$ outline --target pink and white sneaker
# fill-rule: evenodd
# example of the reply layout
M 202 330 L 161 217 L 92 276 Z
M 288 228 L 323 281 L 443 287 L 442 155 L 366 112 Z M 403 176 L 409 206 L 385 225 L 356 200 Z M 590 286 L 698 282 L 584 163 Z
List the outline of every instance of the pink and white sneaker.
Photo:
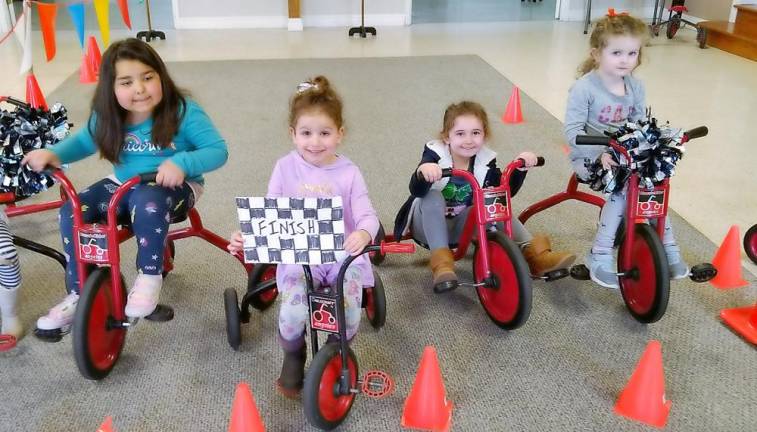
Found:
M 61 302 L 49 310 L 48 314 L 39 318 L 36 324 L 35 335 L 41 339 L 51 341 L 59 341 L 61 337 L 69 332 L 73 322 L 76 308 L 79 298 L 79 294 L 71 292 Z
M 143 318 L 151 314 L 156 308 L 158 304 L 159 296 L 162 285 L 162 275 L 151 275 L 139 274 L 136 279 L 132 288 L 129 293 L 125 310 L 126 316 L 130 318 Z

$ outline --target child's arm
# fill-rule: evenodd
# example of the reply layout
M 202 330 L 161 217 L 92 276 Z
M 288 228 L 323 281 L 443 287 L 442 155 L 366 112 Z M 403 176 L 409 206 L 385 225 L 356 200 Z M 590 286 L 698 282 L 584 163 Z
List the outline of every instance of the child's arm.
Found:
M 631 87 L 631 91 L 633 92 L 634 98 L 633 112 L 629 116 L 629 120 L 635 122 L 642 118 L 646 117 L 646 109 L 645 88 L 643 84 L 640 80 L 633 78 L 630 79 Z
M 581 153 L 576 144 L 576 137 L 586 133 L 586 125 L 588 122 L 588 117 L 591 100 L 591 94 L 585 87 L 581 81 L 577 81 L 570 90 L 567 102 L 566 113 L 564 125 L 564 135 L 569 146 L 571 159 L 576 159 L 576 153 Z
M 411 195 L 415 197 L 422 197 L 426 195 L 435 181 L 438 181 L 441 177 L 441 169 L 438 164 L 439 158 L 438 154 L 424 145 L 424 150 L 421 161 L 418 167 L 411 177 L 409 187 Z
M 284 183 L 285 179 L 282 173 L 280 166 L 281 161 L 277 161 L 275 165 L 268 183 L 267 197 L 282 197 L 284 189 Z
M 97 148 L 90 132 L 90 127 L 94 130 L 96 122 L 96 117 L 93 113 L 86 126 L 83 126 L 76 132 L 57 144 L 49 148 L 56 156 L 60 159 L 61 163 L 71 163 L 85 158 L 97 152 Z
M 187 101 L 185 107 L 185 112 L 182 118 L 178 133 L 193 145 L 194 149 L 177 153 L 171 157 L 171 161 L 184 171 L 186 178 L 195 177 L 221 167 L 227 161 L 228 155 L 226 143 L 205 112 L 195 102 Z
M 379 228 L 379 222 L 377 214 L 371 203 L 368 193 L 368 189 L 362 175 L 357 168 L 352 183 L 349 203 L 352 215 L 355 222 L 355 231 L 364 230 L 370 237 L 367 242 L 371 242 L 375 238 Z

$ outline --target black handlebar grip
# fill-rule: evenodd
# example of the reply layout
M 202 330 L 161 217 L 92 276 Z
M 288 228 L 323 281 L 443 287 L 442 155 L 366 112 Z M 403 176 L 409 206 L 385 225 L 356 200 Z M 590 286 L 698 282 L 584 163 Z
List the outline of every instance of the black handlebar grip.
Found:
M 452 168 L 446 168 L 442 169 L 442 177 L 451 177 L 452 175 Z
M 535 166 L 544 166 L 545 164 L 545 158 L 540 156 L 538 157 L 537 158 L 537 162 Z
M 146 183 L 155 182 L 156 180 L 157 172 L 151 172 L 153 173 L 148 173 L 140 174 L 140 183 Z
M 708 135 L 708 128 L 705 126 L 700 126 L 685 132 L 684 134 L 689 140 L 699 138 Z
M 576 145 L 594 145 L 609 146 L 610 138 L 606 136 L 586 135 L 578 135 L 576 138 Z

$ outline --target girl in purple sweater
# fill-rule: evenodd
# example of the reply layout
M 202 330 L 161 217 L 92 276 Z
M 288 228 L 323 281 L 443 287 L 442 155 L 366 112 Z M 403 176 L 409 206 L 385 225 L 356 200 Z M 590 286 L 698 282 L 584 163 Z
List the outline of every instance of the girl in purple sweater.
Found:
M 376 237 L 379 221 L 368 196 L 367 187 L 358 167 L 337 151 L 344 134 L 341 99 L 322 75 L 300 84 L 290 103 L 289 130 L 295 149 L 277 161 L 270 179 L 267 197 L 326 197 L 341 196 L 344 206 L 345 239 L 344 250 L 355 256 Z M 296 398 L 303 386 L 306 351 L 304 332 L 309 315 L 306 300 L 306 283 L 302 265 L 278 265 L 276 278 L 281 297 L 281 304 L 278 321 L 280 342 L 284 351 L 284 359 L 277 387 L 287 397 Z M 374 283 L 372 269 L 367 256 L 363 255 L 355 260 L 345 274 L 344 288 L 347 337 L 350 341 L 358 329 L 363 286 L 370 286 Z M 341 263 L 310 266 L 315 284 L 334 286 Z M 234 232 L 228 249 L 233 253 L 242 250 L 243 242 L 241 232 Z

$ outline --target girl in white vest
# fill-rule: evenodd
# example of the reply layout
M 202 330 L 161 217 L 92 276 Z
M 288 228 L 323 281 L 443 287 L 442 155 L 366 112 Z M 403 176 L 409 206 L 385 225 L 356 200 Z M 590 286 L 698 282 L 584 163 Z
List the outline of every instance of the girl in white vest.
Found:
M 440 138 L 427 143 L 418 167 L 411 177 L 410 184 L 411 195 L 399 211 L 395 221 L 395 239 L 411 231 L 415 241 L 428 246 L 431 252 L 430 266 L 433 274 L 434 291 L 438 293 L 456 289 L 458 282 L 454 269 L 454 257 L 450 248 L 455 248 L 472 204 L 472 189 L 464 179 L 458 177 L 442 178 L 442 168 L 453 168 L 465 170 L 473 173 L 482 188 L 500 186 L 501 172 L 496 163 L 496 153 L 485 145 L 489 132 L 488 117 L 483 107 L 475 102 L 463 101 L 446 107 Z M 548 237 L 542 235 L 532 236 L 517 219 L 512 218 L 513 239 L 521 248 L 533 275 L 541 276 L 547 272 L 569 266 L 576 259 L 574 254 L 551 251 Z M 511 195 L 515 195 L 525 179 L 527 169 L 537 163 L 537 156 L 531 152 L 522 152 L 517 157 L 526 161 L 526 166 L 513 174 L 510 180 Z

